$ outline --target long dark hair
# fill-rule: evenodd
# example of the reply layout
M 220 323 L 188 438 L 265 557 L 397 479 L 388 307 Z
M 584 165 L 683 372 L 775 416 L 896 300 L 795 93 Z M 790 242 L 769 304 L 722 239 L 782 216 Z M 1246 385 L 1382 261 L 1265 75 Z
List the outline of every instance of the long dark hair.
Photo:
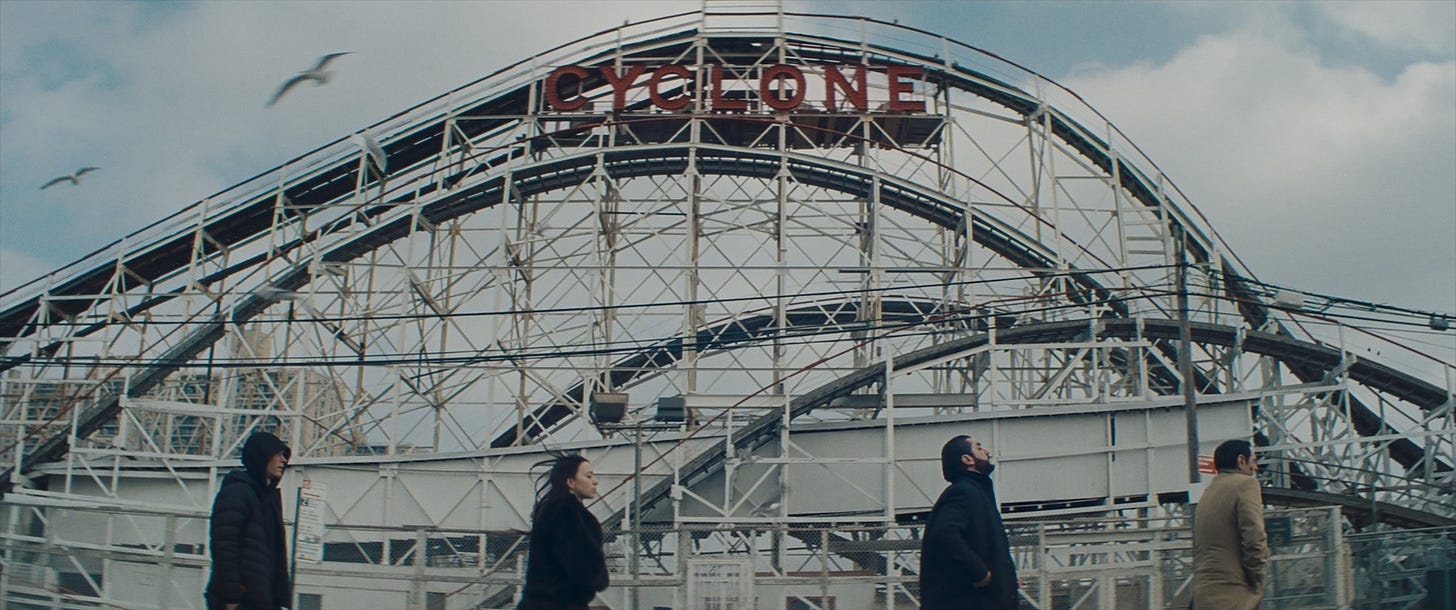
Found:
M 558 453 L 554 451 L 547 451 L 554 459 L 540 462 L 535 466 L 543 466 L 550 463 L 550 469 L 541 476 L 537 477 L 536 502 L 531 517 L 533 524 L 541 508 L 547 502 L 570 494 L 567 484 L 568 480 L 575 477 L 581 464 L 590 461 L 579 454 Z

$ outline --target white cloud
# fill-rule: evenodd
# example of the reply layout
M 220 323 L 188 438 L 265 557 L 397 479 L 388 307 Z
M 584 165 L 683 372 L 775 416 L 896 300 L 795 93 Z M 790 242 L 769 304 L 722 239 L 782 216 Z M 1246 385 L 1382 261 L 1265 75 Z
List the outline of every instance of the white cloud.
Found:
M 694 9 L 681 3 L 643 2 L 595 3 L 204 3 L 177 5 L 0 2 L 0 85 L 2 91 L 0 142 L 0 233 L 9 248 L 49 262 L 53 269 L 142 226 L 260 172 L 549 47 L 622 22 Z M 263 106 L 282 81 L 310 65 L 321 53 L 353 51 L 334 65 L 335 81 L 323 87 L 303 86 L 270 109 Z M 81 164 L 104 167 L 83 188 L 35 190 L 48 177 L 69 172 Z M 39 239 L 45 230 L 64 233 L 65 239 Z
M 1279 26 L 1202 37 L 1164 64 L 1084 69 L 1063 82 L 1105 113 L 1148 153 L 1208 217 L 1239 255 L 1264 279 L 1328 293 L 1428 309 L 1449 309 L 1456 305 L 1456 198 L 1456 60 L 1411 63 L 1392 80 L 1384 80 L 1364 68 L 1329 66 L 1314 49 Z
M 49 271 L 53 270 L 53 265 L 47 262 L 23 252 L 0 246 L 0 294 L 8 292 Z
M 218 3 L 176 5 L 0 2 L 0 231 L 6 249 L 58 267 L 167 213 L 383 118 L 557 44 L 633 19 L 697 9 L 697 3 Z M 1363 5 L 1318 5 L 1327 16 L 1373 37 L 1395 30 L 1431 49 L 1446 43 L 1445 58 L 1409 65 L 1393 79 L 1325 61 L 1287 18 L 1287 8 L 1235 5 L 1237 30 L 1199 39 L 1165 63 L 1083 69 L 1064 81 L 1122 128 L 1198 203 L 1241 256 L 1266 279 L 1419 307 L 1456 309 L 1450 269 L 1456 265 L 1456 190 L 1451 177 L 1456 160 L 1456 66 L 1450 56 L 1450 22 L 1436 14 L 1450 9 L 1411 4 L 1362 18 Z M 324 87 L 304 86 L 271 109 L 263 106 L 278 84 L 325 52 L 353 51 L 335 64 L 336 80 Z M 84 164 L 103 166 L 81 189 L 35 190 L 45 179 Z M 19 272 L 14 265 L 0 265 L 0 285 L 14 285 Z M 1224 10 L 1219 4 L 1187 4 L 1193 16 Z
M 1399 49 L 1448 54 L 1456 47 L 1456 2 L 1427 0 L 1414 1 L 1352 2 L 1317 2 L 1310 4 L 1323 16 L 1339 26 L 1382 45 Z

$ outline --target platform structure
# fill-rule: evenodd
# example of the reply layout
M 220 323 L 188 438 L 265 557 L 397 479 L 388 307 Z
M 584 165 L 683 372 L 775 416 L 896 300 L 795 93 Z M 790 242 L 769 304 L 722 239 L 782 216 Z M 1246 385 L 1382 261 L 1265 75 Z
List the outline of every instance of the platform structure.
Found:
M 951 38 L 868 19 L 712 7 L 612 29 L 535 55 L 218 193 L 8 294 L 0 304 L 0 433 L 6 563 L 0 598 L 51 593 L 82 605 L 120 600 L 138 607 L 195 606 L 207 505 L 247 433 L 273 429 L 295 447 L 293 484 L 319 480 L 330 490 L 324 567 L 350 556 L 382 574 L 402 571 L 409 607 L 505 607 L 529 509 L 532 467 L 549 449 L 577 449 L 602 462 L 607 495 L 593 508 L 619 539 L 617 573 L 631 575 L 612 607 L 641 608 L 652 564 L 680 607 L 721 574 L 749 583 L 798 578 L 788 556 L 827 548 L 818 569 L 846 560 L 887 606 L 914 607 L 912 544 L 883 544 L 862 554 L 833 528 L 910 540 L 939 482 L 929 456 L 956 429 L 983 437 L 1003 461 L 1003 510 L 1022 520 L 1111 519 L 1177 529 L 1194 479 L 1189 458 L 1230 437 L 1259 444 L 1270 501 L 1291 508 L 1337 506 L 1350 530 L 1450 528 L 1456 520 L 1452 357 L 1408 348 L 1391 325 L 1350 326 L 1327 314 L 1339 303 L 1259 282 L 1170 180 L 1101 115 L 1053 81 Z M 299 592 L 320 595 L 354 573 L 303 565 Z M 150 575 L 159 579 L 144 601 L 126 586 Z M 808 608 L 829 606 L 826 592 L 792 594 Z M 747 545 L 763 551 L 767 566 L 734 555 Z M 177 568 L 159 575 L 139 557 Z M 459 582 L 450 592 L 417 584 Z

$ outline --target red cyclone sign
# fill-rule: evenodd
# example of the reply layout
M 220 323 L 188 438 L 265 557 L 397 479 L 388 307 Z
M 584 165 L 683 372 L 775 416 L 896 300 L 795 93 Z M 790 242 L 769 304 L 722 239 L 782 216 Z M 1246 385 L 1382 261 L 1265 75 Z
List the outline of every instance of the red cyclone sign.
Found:
M 748 110 L 749 100 L 729 96 L 725 81 L 747 81 L 742 78 L 724 76 L 731 72 L 722 65 L 693 66 L 670 64 L 652 67 L 638 64 L 619 67 L 610 65 L 590 67 L 569 65 L 556 68 L 546 78 L 544 90 L 545 103 L 552 110 L 567 112 L 581 109 L 589 100 L 578 91 L 583 83 L 598 86 L 603 83 L 611 87 L 613 111 L 624 111 L 629 92 L 637 88 L 646 88 L 650 104 L 659 109 L 671 111 L 683 109 L 694 102 L 694 96 L 683 85 L 699 83 L 706 90 L 702 102 L 705 110 Z M 758 70 L 756 88 L 750 88 L 764 105 L 774 111 L 793 111 L 806 103 L 811 78 L 816 78 L 822 86 L 822 105 L 833 113 L 842 106 L 859 111 L 869 111 L 869 78 L 871 74 L 883 79 L 887 97 L 884 108 L 890 111 L 909 112 L 925 112 L 925 102 L 906 98 L 913 92 L 914 80 L 924 77 L 924 69 L 915 66 L 893 65 L 874 67 L 858 65 L 817 65 L 818 74 L 808 73 L 798 65 L 776 64 Z M 588 82 L 598 76 L 601 82 Z

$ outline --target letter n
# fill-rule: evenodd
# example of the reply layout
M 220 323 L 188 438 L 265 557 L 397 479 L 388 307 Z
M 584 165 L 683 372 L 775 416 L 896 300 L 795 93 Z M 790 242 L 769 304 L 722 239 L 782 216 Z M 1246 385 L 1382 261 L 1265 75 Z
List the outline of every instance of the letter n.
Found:
M 867 72 L 863 66 L 855 66 L 854 85 L 843 75 L 838 66 L 827 65 L 824 67 L 826 98 L 826 106 L 830 112 L 837 112 L 837 92 L 842 91 L 850 105 L 860 111 L 868 111 L 866 76 Z

